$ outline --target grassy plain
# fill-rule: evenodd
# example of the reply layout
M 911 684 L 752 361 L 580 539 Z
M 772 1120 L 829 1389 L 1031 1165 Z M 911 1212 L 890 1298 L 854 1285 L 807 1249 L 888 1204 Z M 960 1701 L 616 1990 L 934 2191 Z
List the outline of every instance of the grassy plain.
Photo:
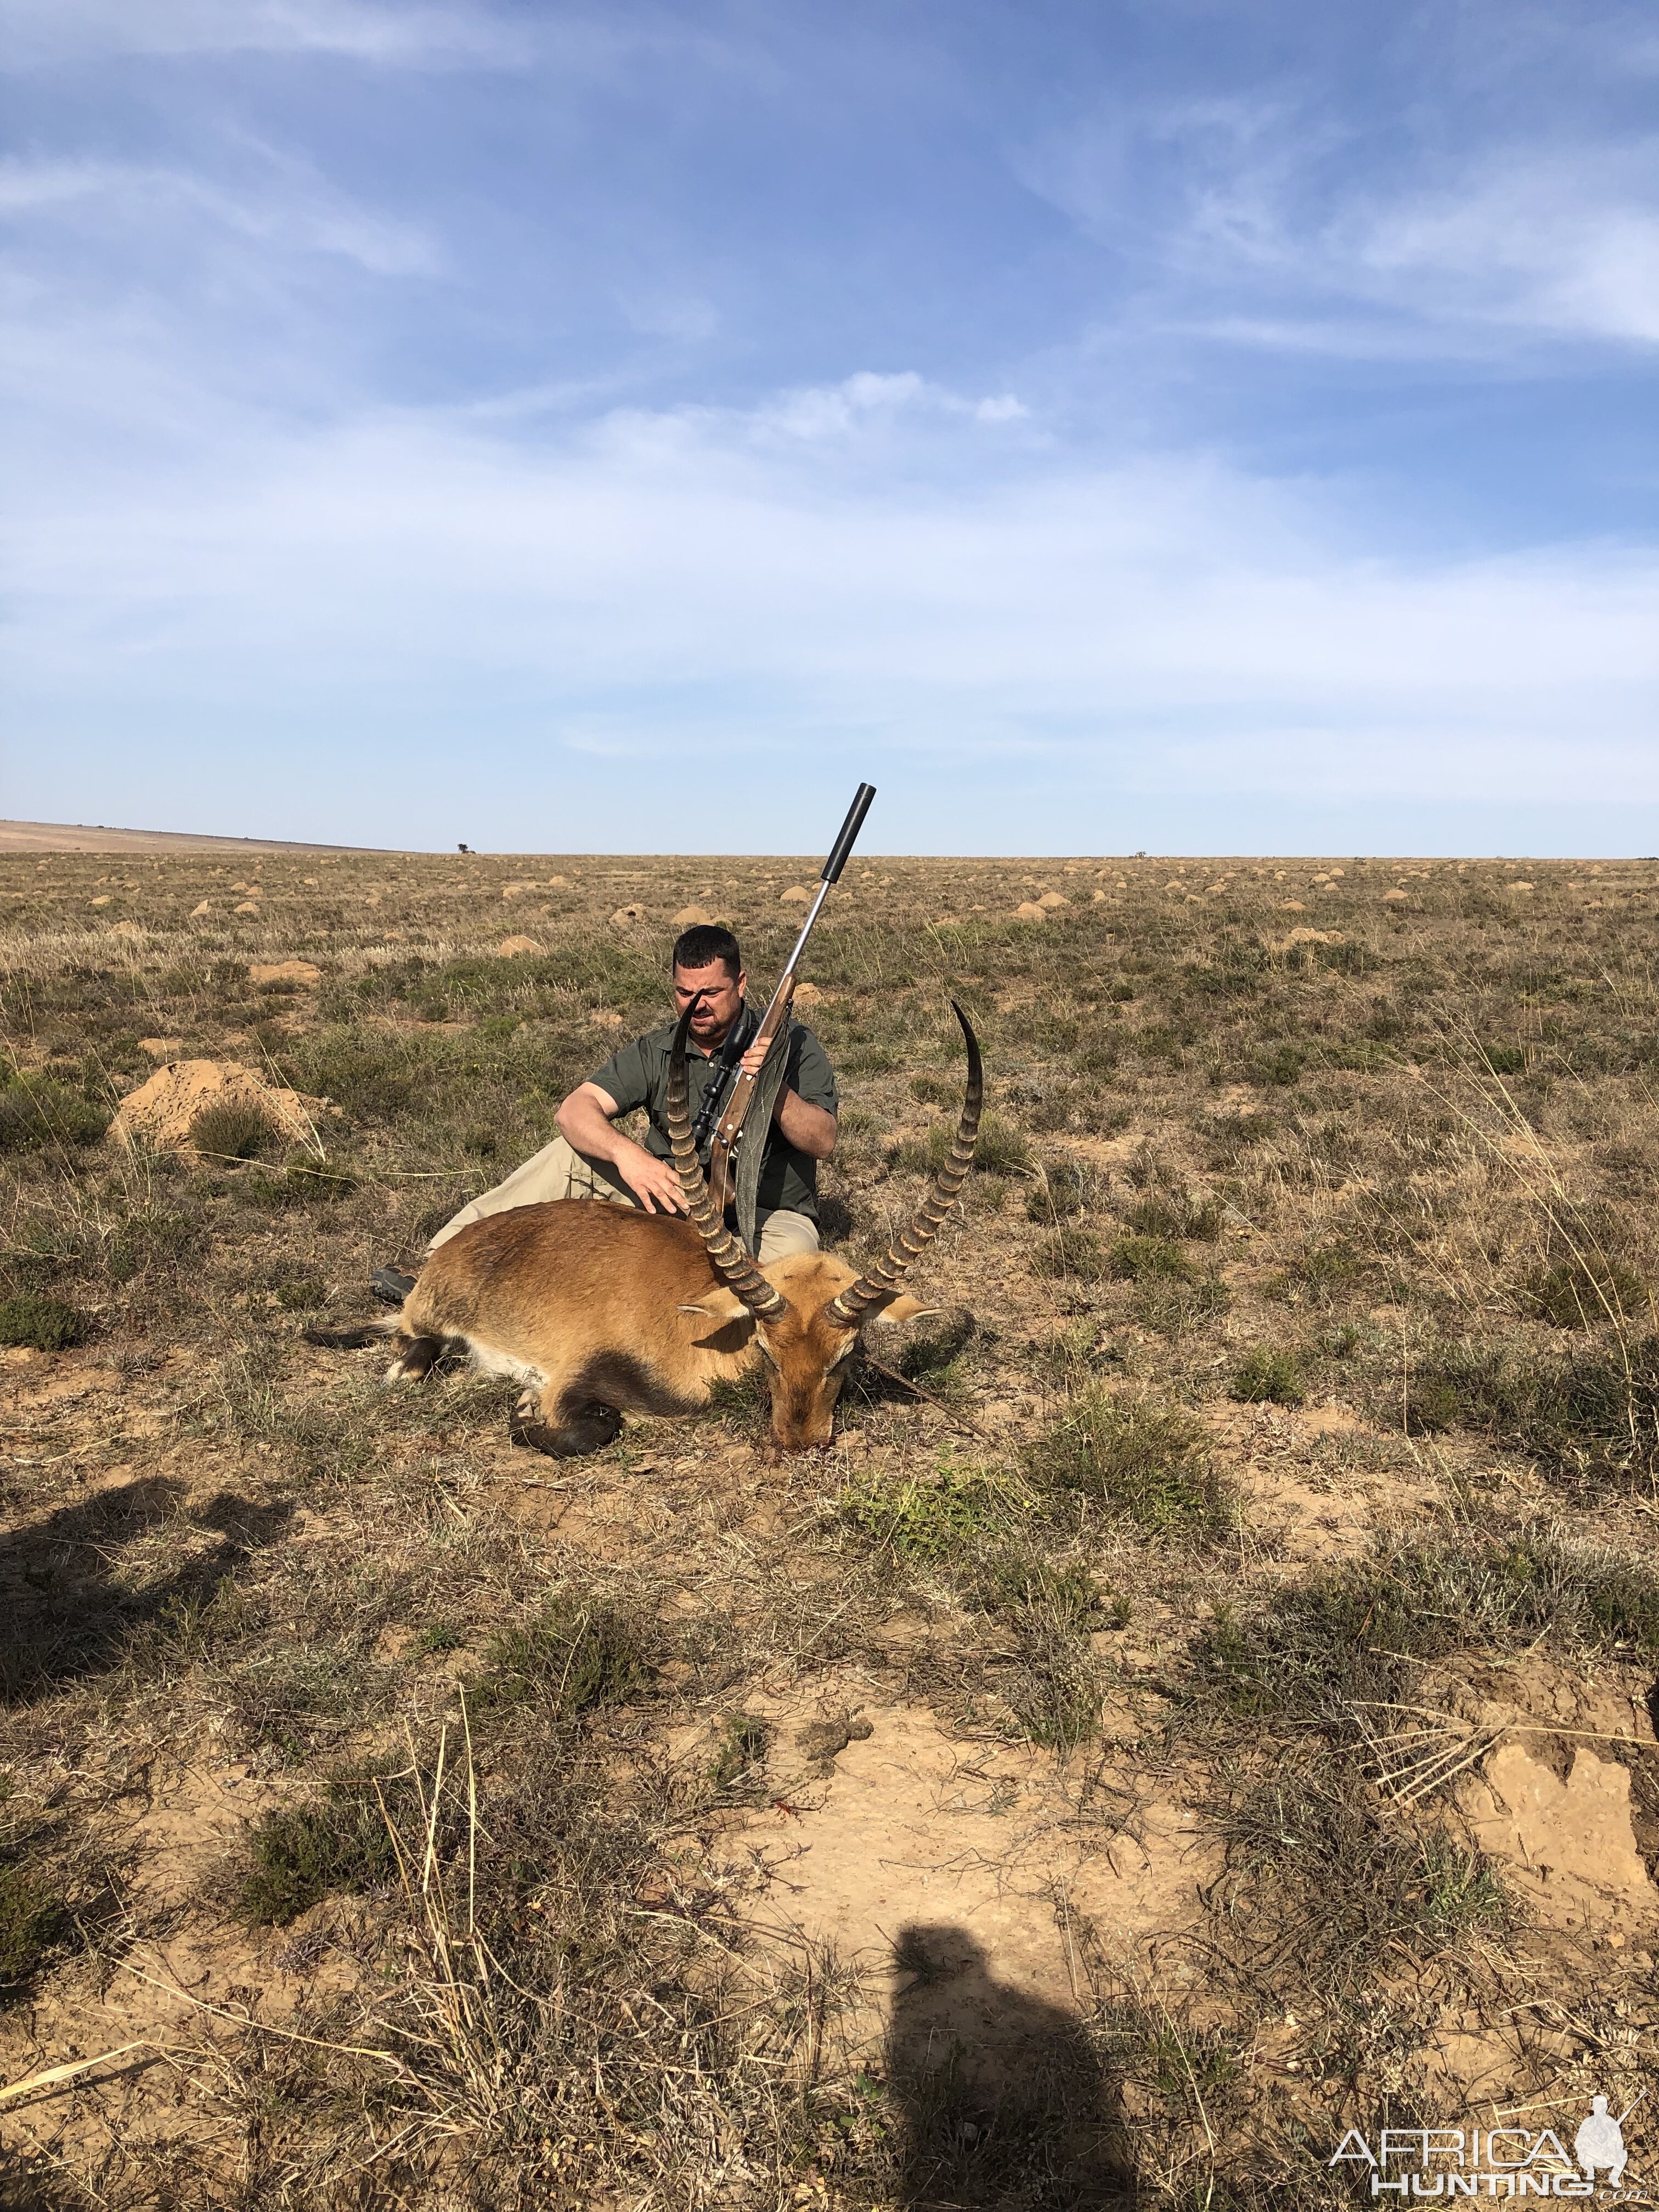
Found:
M 1659 1381 L 1655 865 L 1091 860 L 855 862 L 808 962 L 845 1109 L 825 1218 L 840 1249 L 872 1255 L 918 1200 L 960 1097 L 954 994 L 983 1037 L 994 1108 L 963 1207 L 920 1273 L 942 1315 L 872 1343 L 830 1454 L 779 1461 L 749 1391 L 684 1424 L 635 1420 L 592 1462 L 554 1463 L 507 1444 L 509 1387 L 456 1374 L 386 1393 L 374 1358 L 308 1348 L 303 1326 L 370 1313 L 365 1282 L 547 1139 L 563 1091 L 661 1012 L 672 914 L 693 901 L 736 924 L 763 985 L 793 936 L 799 861 L 277 854 L 1 856 L 0 1328 L 8 1446 L 0 1516 L 0 2083 L 110 2058 L 0 2102 L 8 2203 L 70 2207 L 1057 2206 L 1349 2202 L 1361 2185 L 1326 2162 L 1350 2125 L 1577 2125 L 1597 2091 L 1621 2112 L 1653 2078 L 1659 1869 Z M 233 1060 L 323 1105 L 298 1143 L 228 1104 L 184 1156 L 105 1136 L 110 1113 L 159 1063 Z M 1650 2102 L 1626 2123 L 1636 2173 L 1659 2140 Z M 294 960 L 319 977 L 254 983 L 249 967 Z

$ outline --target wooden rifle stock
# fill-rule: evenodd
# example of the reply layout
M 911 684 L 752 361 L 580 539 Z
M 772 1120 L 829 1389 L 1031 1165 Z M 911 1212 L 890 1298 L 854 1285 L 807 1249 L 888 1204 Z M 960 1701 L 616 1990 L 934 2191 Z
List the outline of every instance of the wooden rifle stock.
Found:
M 769 1053 L 789 1019 L 799 963 L 830 890 L 839 878 L 876 792 L 874 787 L 861 782 L 823 870 L 820 884 L 750 1050 L 763 1045 Z M 760 1078 L 758 1074 L 740 1068 L 714 1133 L 707 1180 L 715 1206 L 722 1213 L 736 1194 L 735 1156 Z

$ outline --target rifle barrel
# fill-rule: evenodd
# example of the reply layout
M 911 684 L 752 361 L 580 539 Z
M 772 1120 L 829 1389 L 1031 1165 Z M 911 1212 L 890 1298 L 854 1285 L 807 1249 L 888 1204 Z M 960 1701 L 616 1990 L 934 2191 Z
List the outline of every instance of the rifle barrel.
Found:
M 861 781 L 823 867 L 823 880 L 826 887 L 836 883 L 843 869 L 876 793 L 875 787 Z

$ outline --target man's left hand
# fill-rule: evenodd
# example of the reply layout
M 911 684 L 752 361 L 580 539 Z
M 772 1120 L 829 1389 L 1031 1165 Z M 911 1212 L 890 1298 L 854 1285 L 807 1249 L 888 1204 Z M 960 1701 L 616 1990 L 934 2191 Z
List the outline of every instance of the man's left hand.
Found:
M 742 1056 L 740 1065 L 743 1072 L 752 1076 L 759 1076 L 769 1054 L 769 1046 L 757 1042 Z

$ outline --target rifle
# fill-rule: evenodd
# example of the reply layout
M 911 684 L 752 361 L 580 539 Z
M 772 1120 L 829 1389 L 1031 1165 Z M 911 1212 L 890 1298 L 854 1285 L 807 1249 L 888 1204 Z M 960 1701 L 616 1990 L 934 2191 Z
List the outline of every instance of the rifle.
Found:
M 820 884 L 752 1043 L 772 1048 L 787 1022 L 795 987 L 798 964 L 830 889 L 838 881 L 875 794 L 875 787 L 861 782 L 822 871 Z M 744 1120 L 753 1102 L 760 1076 L 740 1070 L 714 1132 L 707 1182 L 716 1210 L 722 1214 L 736 1192 L 735 1155 L 741 1140 Z

